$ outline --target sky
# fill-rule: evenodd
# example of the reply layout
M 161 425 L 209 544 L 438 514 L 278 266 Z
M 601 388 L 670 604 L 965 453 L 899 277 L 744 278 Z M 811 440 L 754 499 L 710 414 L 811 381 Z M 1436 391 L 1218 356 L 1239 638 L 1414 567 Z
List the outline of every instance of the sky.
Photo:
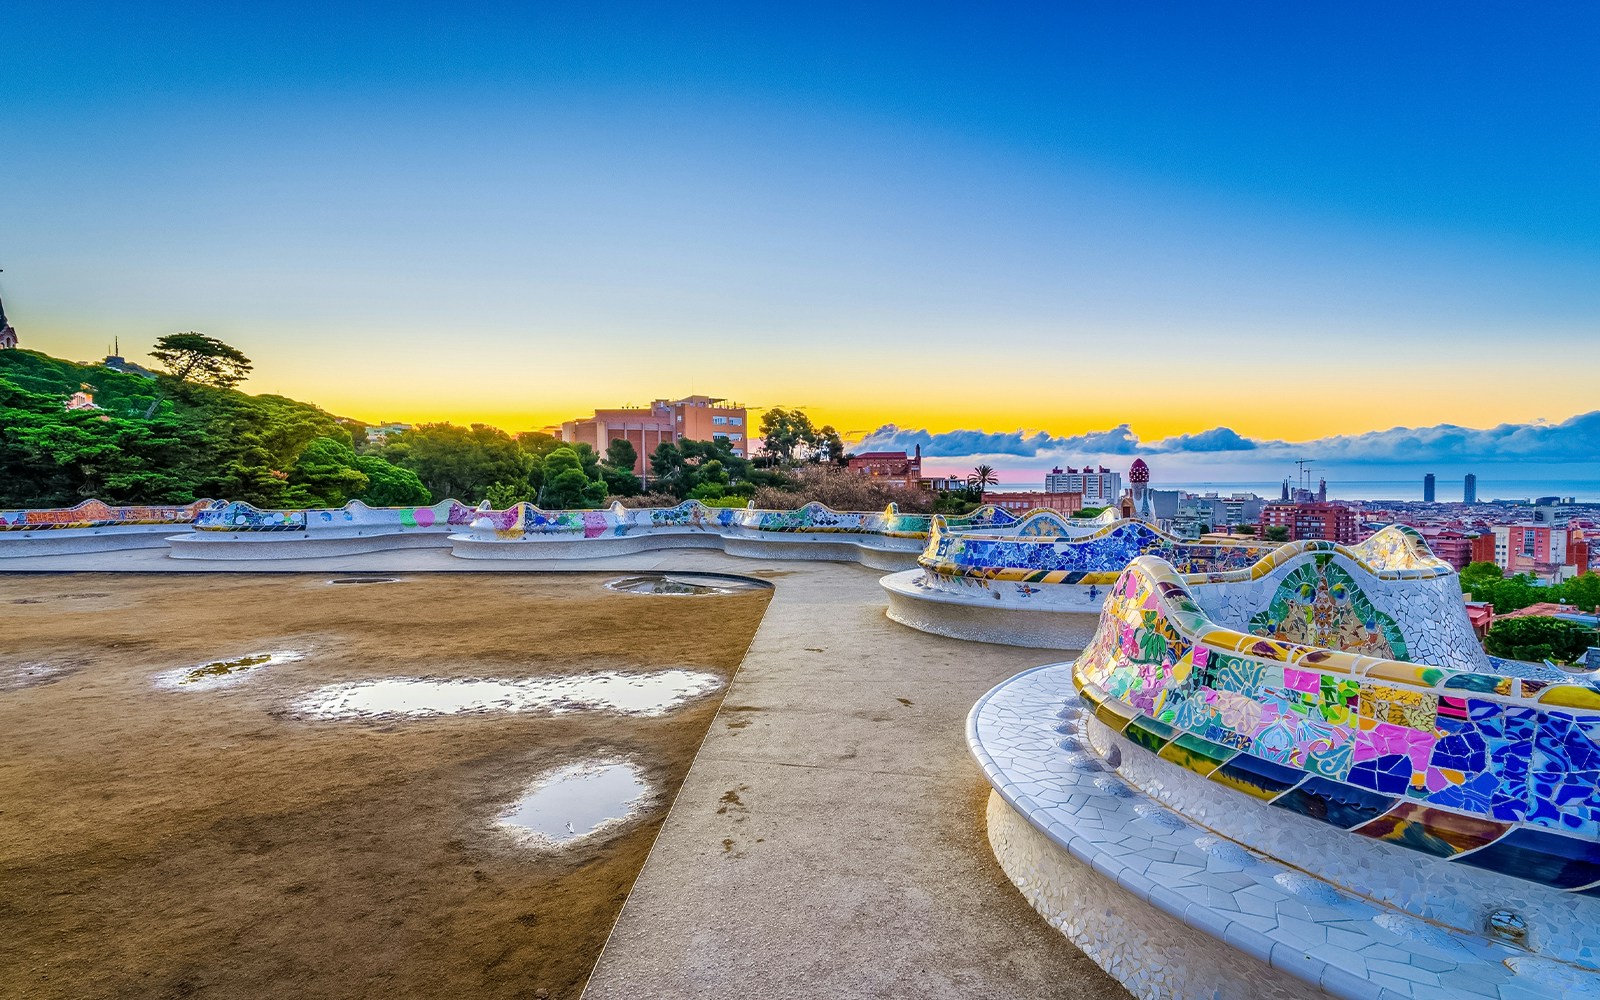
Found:
M 1069 458 L 1153 453 L 1189 479 L 1281 478 L 1290 455 L 1321 456 L 1342 475 L 1495 462 L 1600 480 L 1600 445 L 1582 416 L 1600 405 L 1600 9 L 1591 4 L 823 4 L 257 5 L 34 3 L 0 5 L 0 293 L 25 346 L 76 359 L 99 357 L 113 339 L 135 360 L 163 333 L 198 329 L 242 349 L 257 366 L 247 390 L 291 395 L 364 420 L 484 422 L 520 431 L 610 406 L 701 392 L 759 406 L 799 406 L 855 439 L 887 443 L 920 435 L 952 466 L 988 455 L 1019 476 Z M 971 451 L 975 434 L 1044 444 Z

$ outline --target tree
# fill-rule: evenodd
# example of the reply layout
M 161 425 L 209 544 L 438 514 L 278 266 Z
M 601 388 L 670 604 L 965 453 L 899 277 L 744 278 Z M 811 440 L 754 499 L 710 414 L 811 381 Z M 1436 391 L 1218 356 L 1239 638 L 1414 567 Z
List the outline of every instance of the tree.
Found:
M 497 482 L 490 485 L 486 491 L 485 500 L 494 510 L 506 510 L 519 503 L 530 502 L 532 498 L 528 495 L 525 489 L 516 484 Z
M 549 510 L 594 508 L 603 505 L 607 487 L 603 480 L 586 475 L 579 453 L 574 448 L 563 447 L 555 450 L 545 457 L 543 464 L 543 485 L 539 493 L 539 507 Z
M 807 415 L 801 410 L 789 410 L 775 407 L 764 412 L 760 424 L 760 430 L 764 440 L 764 452 L 781 463 L 792 461 L 797 448 L 815 437 L 815 431 Z
M 1285 526 L 1278 525 L 1265 527 L 1262 537 L 1267 541 L 1283 543 L 1289 541 L 1289 529 Z
M 809 457 L 811 461 L 822 463 L 844 464 L 846 460 L 845 446 L 840 435 L 832 425 L 825 425 L 814 431 L 809 441 L 810 451 Z
M 377 507 L 411 507 L 428 505 L 431 501 L 430 492 L 413 471 L 394 465 L 380 456 L 368 455 L 358 455 L 355 460 L 355 467 L 368 476 L 368 488 L 357 498 L 370 506 Z
M 989 486 L 998 484 L 998 479 L 994 468 L 986 464 L 980 464 L 974 468 L 973 472 L 966 478 L 969 488 L 976 490 L 981 496 Z
M 247 377 L 253 366 L 250 360 L 240 351 L 214 338 L 195 332 L 169 334 L 158 339 L 150 355 L 162 364 L 167 374 L 180 381 L 191 382 L 223 388 L 232 388 Z
M 627 470 L 631 473 L 637 464 L 638 455 L 636 449 L 629 441 L 620 438 L 611 440 L 607 446 L 605 463 L 615 469 Z
M 1600 635 L 1593 629 L 1561 619 L 1551 617 L 1531 616 L 1500 619 L 1493 624 L 1485 640 L 1485 649 L 1492 655 L 1511 659 L 1534 662 L 1549 660 L 1565 663 L 1574 662 L 1583 656 L 1589 646 L 1600 644 Z
M 496 482 L 510 484 L 530 494 L 536 490 L 535 459 L 526 452 L 523 444 L 503 431 L 483 424 L 474 424 L 469 428 L 447 423 L 425 424 L 392 436 L 384 451 L 385 458 L 395 464 L 414 471 L 429 491 L 435 503 L 452 497 L 472 506 L 483 500 L 489 487 Z
M 348 438 L 341 437 L 318 437 L 307 444 L 300 452 L 289 471 L 288 482 L 294 489 L 292 497 L 295 506 L 320 507 L 339 507 L 364 492 L 370 483 L 367 475 L 356 467 L 356 457 Z

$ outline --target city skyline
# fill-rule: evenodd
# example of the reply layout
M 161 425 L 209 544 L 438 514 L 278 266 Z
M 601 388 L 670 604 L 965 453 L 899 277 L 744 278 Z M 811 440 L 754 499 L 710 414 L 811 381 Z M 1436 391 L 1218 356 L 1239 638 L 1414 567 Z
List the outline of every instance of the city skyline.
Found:
M 248 391 L 282 393 L 366 420 L 485 422 L 517 431 L 554 424 L 592 408 L 697 392 L 733 395 L 752 407 L 800 406 L 847 434 L 874 434 L 884 423 L 939 434 L 1094 436 L 1126 425 L 1144 442 L 1230 433 L 1258 441 L 1320 442 L 1407 428 L 1559 425 L 1590 411 L 1600 357 L 1586 347 L 1600 323 L 1600 140 L 1582 117 L 1600 93 L 1579 41 L 1596 14 L 1580 5 L 1462 19 L 1362 5 L 1326 15 L 1249 5 L 1221 15 L 1175 9 L 1158 21 L 1113 11 L 969 12 L 941 19 L 820 7 L 775 18 L 733 8 L 603 13 L 487 8 L 468 21 L 417 6 L 383 18 L 363 10 L 219 12 L 207 20 L 106 7 L 28 5 L 3 14 L 13 97 L 0 112 L 12 145 L 0 206 L 5 225 L 3 292 L 25 347 L 95 358 L 115 336 L 133 361 L 162 334 L 195 328 L 239 347 L 257 363 Z M 1549 374 L 1508 380 L 1496 356 L 1529 350 Z

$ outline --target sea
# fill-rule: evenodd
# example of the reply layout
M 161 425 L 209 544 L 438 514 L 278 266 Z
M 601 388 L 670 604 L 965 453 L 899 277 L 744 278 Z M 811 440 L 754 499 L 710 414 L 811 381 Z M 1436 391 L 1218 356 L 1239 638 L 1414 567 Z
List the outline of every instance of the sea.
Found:
M 1600 480 L 1512 480 L 1479 478 L 1477 486 L 1478 502 L 1483 503 L 1499 500 L 1526 501 L 1542 497 L 1570 498 L 1581 503 L 1600 503 Z M 1328 480 L 1328 498 L 1340 500 L 1378 500 L 1423 501 L 1423 485 L 1421 477 L 1404 480 Z M 1236 492 L 1250 492 L 1267 499 L 1276 499 L 1281 495 L 1281 481 L 1220 482 L 1153 482 L 1153 488 L 1165 490 L 1177 489 L 1200 494 L 1215 492 L 1224 496 Z M 1435 500 L 1442 503 L 1462 502 L 1463 480 L 1441 478 L 1437 482 Z M 1042 479 L 1031 482 L 1007 482 L 991 488 L 1003 491 L 1042 490 Z

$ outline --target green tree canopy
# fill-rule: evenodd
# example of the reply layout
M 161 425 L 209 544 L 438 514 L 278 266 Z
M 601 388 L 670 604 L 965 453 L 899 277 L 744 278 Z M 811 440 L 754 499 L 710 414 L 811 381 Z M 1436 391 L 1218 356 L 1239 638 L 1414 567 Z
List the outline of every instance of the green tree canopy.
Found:
M 424 506 L 432 502 L 430 492 L 413 471 L 395 465 L 377 455 L 357 455 L 354 466 L 368 477 L 368 487 L 358 498 L 371 507 L 401 507 Z
M 543 485 L 539 493 L 539 507 L 549 510 L 574 509 L 591 509 L 603 505 L 606 494 L 606 485 L 603 479 L 586 474 L 580 453 L 574 448 L 560 447 L 549 453 L 543 461 Z
M 242 352 L 214 338 L 195 332 L 169 334 L 158 339 L 155 347 L 150 353 L 163 367 L 166 373 L 179 381 L 192 382 L 223 388 L 232 388 L 247 377 L 253 366 L 251 362 Z
M 637 452 L 631 442 L 618 438 L 609 442 L 606 452 L 605 462 L 613 468 L 627 470 L 631 472 L 637 464 Z
M 434 503 L 453 497 L 470 506 L 483 501 L 491 484 L 505 483 L 527 494 L 536 487 L 530 480 L 536 467 L 533 460 L 518 441 L 499 429 L 482 424 L 463 427 L 449 423 L 427 424 L 393 435 L 382 450 L 382 456 L 393 464 L 412 470 L 427 488 Z
M 1547 660 L 1570 664 L 1582 657 L 1590 646 L 1600 644 L 1600 636 L 1594 629 L 1562 619 L 1551 617 L 1531 616 L 1496 620 L 1485 639 L 1485 649 L 1492 655 L 1518 660 L 1536 662 Z

